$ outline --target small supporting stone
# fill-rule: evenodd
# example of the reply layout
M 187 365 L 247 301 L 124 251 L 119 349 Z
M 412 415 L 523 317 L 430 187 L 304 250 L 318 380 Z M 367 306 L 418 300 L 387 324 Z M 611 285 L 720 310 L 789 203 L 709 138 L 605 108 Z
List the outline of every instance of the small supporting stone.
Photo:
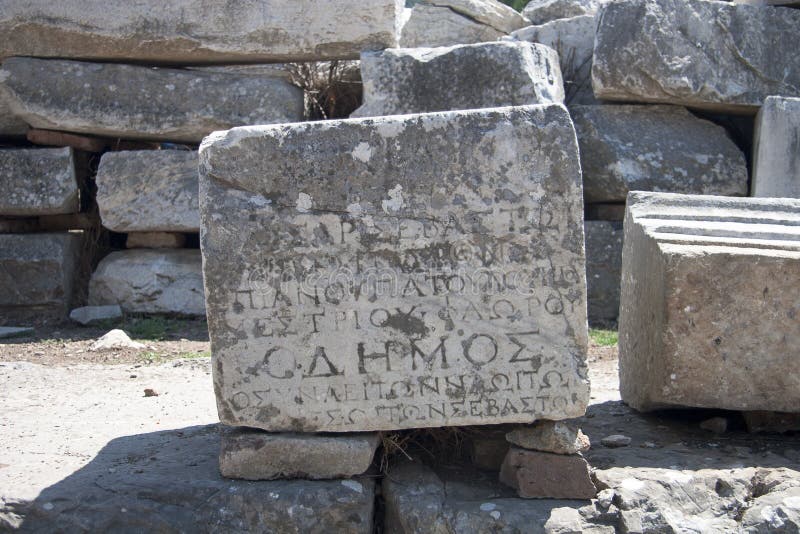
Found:
M 137 232 L 128 234 L 126 242 L 127 249 L 148 248 L 152 249 L 171 248 L 181 248 L 185 246 L 186 238 L 185 234 L 164 232 Z
M 506 434 L 507 441 L 521 448 L 557 454 L 568 455 L 586 451 L 590 448 L 589 438 L 580 430 L 564 422 L 540 421 L 531 426 L 521 426 Z
M 82 229 L 89 229 L 93 228 L 99 224 L 98 220 L 91 217 L 85 213 L 78 213 L 74 214 L 39 216 L 38 221 L 39 230 L 46 231 L 62 231 Z
M 527 498 L 589 499 L 596 497 L 597 490 L 590 477 L 589 466 L 586 460 L 580 455 L 564 455 L 528 450 L 512 447 L 507 455 L 500 472 L 500 481 L 517 490 L 520 497 Z
M 253 480 L 267 480 L 300 478 L 313 479 L 327 479 L 346 478 L 362 474 L 368 470 L 380 441 L 379 433 L 331 434 L 320 435 L 316 434 L 270 433 L 254 429 L 225 427 L 222 433 L 222 441 L 219 459 L 221 474 L 229 478 Z
M 110 305 L 106 306 L 88 306 L 74 309 L 69 314 L 70 319 L 85 326 L 99 323 L 105 321 L 119 319 L 123 317 L 123 312 L 119 305 Z

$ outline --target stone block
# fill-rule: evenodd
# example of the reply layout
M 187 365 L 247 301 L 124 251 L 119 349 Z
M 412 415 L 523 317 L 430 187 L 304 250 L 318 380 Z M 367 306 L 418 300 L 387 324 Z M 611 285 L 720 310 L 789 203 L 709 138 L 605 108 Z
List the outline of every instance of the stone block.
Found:
M 800 244 L 800 200 L 717 197 L 634 192 L 629 195 L 625 224 L 619 335 L 620 394 L 625 402 L 641 411 L 683 406 L 751 411 L 756 410 L 796 412 L 800 403 L 800 377 L 796 357 L 800 352 L 800 308 Z
M 601 3 L 599 0 L 531 0 L 522 11 L 522 15 L 528 19 L 533 25 L 541 25 L 549 23 L 556 20 L 572 18 L 582 16 L 589 16 L 594 17 Z
M 508 442 L 524 449 L 567 455 L 583 452 L 590 448 L 589 438 L 579 429 L 564 422 L 541 421 L 531 426 L 520 426 L 505 435 Z
M 0 4 L 0 59 L 12 56 L 27 56 L 159 64 L 262 63 L 357 58 L 360 51 L 396 46 L 397 20 L 403 2 L 395 0 L 326 0 L 322 2 L 310 0 L 261 0 L 255 3 L 237 0 L 233 3 L 222 3 L 199 0 L 179 0 L 166 3 L 156 0 L 117 3 L 112 6 L 102 2 L 86 2 L 82 0 L 60 0 L 57 4 L 46 0 L 15 1 L 3 0 Z
M 567 499 L 591 499 L 596 496 L 597 490 L 590 476 L 588 462 L 580 455 L 566 455 L 535 451 L 512 447 L 507 455 L 500 472 L 500 481 L 517 490 L 521 498 Z
M 330 479 L 347 478 L 362 474 L 369 469 L 380 440 L 378 433 L 334 435 L 279 433 L 269 433 L 252 429 L 236 428 L 223 431 L 221 449 L 219 457 L 221 474 L 227 478 L 255 480 L 292 479 L 296 478 L 315 479 Z
M 201 316 L 205 313 L 200 251 L 187 249 L 179 250 L 156 250 L 138 249 L 111 253 L 101 261 L 92 276 L 89 289 L 89 304 L 94 306 L 118 304 L 127 313 L 164 314 L 176 314 L 190 316 Z
M 696 0 L 627 0 L 607 3 L 599 12 L 592 74 L 594 94 L 600 99 L 673 104 L 726 112 L 755 114 L 766 98 L 771 95 L 800 96 L 800 55 L 786 53 L 794 44 L 800 31 L 800 11 L 784 9 L 767 9 L 718 1 Z
M 132 151 L 110 152 L 103 155 L 97 173 L 97 201 L 103 226 L 116 232 L 199 232 L 198 176 L 197 172 L 198 158 L 196 151 L 161 150 L 156 151 Z
M 558 53 L 565 91 L 565 103 L 569 106 L 581 104 L 596 104 L 591 82 L 591 73 L 595 31 L 595 20 L 593 15 L 584 15 L 556 20 L 544 24 L 525 27 L 512 33 L 508 39 L 525 41 L 542 44 L 554 49 Z
M 629 191 L 649 191 L 730 196 L 746 196 L 748 192 L 748 179 L 747 164 L 743 153 L 729 137 L 725 129 L 709 121 L 697 118 L 684 108 L 677 106 L 654 106 L 605 105 L 601 106 L 575 106 L 570 109 L 578 137 L 584 181 L 584 198 L 587 203 L 604 202 L 624 202 Z
M 34 333 L 34 328 L 27 327 L 0 326 L 0 339 L 6 339 L 25 336 Z
M 123 312 L 119 305 L 110 305 L 106 306 L 88 306 L 77 308 L 71 311 L 69 315 L 70 319 L 82 325 L 86 326 L 119 319 L 123 318 Z
M 274 431 L 343 432 L 532 421 L 537 418 L 564 419 L 584 413 L 588 396 L 585 359 L 587 343 L 581 189 L 576 140 L 567 111 L 561 104 L 424 114 L 235 129 L 211 135 L 201 146 L 201 239 L 218 408 L 222 423 Z
M 5 137 L 9 137 L 13 138 L 24 137 L 29 127 L 24 121 L 15 116 L 13 112 L 10 108 L 6 99 L 2 93 L 0 93 L 0 138 Z
M 623 226 L 622 222 L 600 221 L 585 221 L 584 225 L 585 231 L 587 270 L 587 293 L 588 315 L 590 324 L 606 325 L 617 323 L 619 312 L 623 241 Z
M 391 49 L 376 53 L 363 53 L 361 61 L 362 79 L 364 83 L 364 104 L 351 116 L 364 117 L 533 104 L 561 103 L 564 99 L 563 84 L 558 66 L 558 57 L 554 50 L 544 46 L 521 42 L 496 42 L 429 49 Z
M 303 119 L 303 91 L 288 82 L 283 72 L 204 69 L 178 69 L 56 60 L 21 58 L 5 59 L 0 70 L 0 93 L 4 93 L 16 115 L 34 127 L 111 137 L 199 143 L 204 136 L 214 131 L 244 125 L 290 122 Z
M 756 118 L 756 134 L 753 160 L 753 197 L 783 197 L 800 198 L 800 98 L 768 97 Z
M 11 216 L 31 216 L 76 213 L 79 209 L 79 193 L 76 175 L 76 167 L 72 150 L 68 148 L 50 149 L 27 149 L 8 148 L 0 150 L 0 186 L 2 190 L 0 197 L 0 215 Z
M 35 234 L 0 234 L 0 321 L 30 316 L 51 316 L 57 318 L 66 318 L 72 300 L 83 235 L 79 233 L 39 233 Z

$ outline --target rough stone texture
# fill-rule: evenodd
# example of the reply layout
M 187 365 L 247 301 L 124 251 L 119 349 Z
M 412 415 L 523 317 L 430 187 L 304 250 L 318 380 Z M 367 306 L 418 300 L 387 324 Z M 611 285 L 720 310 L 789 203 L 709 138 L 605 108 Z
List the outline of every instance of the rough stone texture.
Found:
M 351 116 L 362 117 L 533 104 L 561 103 L 564 99 L 564 91 L 556 53 L 551 49 L 540 45 L 518 42 L 496 42 L 431 49 L 391 49 L 378 53 L 362 53 L 361 68 L 364 85 L 364 104 Z
M 199 209 L 197 169 L 198 157 L 195 151 L 161 150 L 157 151 L 132 151 L 110 152 L 103 155 L 97 173 L 97 201 L 103 225 L 110 230 L 120 232 L 199 232 Z
M 487 436 L 480 434 L 469 438 L 469 450 L 470 460 L 472 464 L 479 469 L 498 473 L 510 446 L 502 431 L 492 435 Z
M 132 340 L 127 333 L 119 329 L 112 329 L 93 343 L 88 350 L 93 352 L 104 351 L 108 351 L 120 349 L 130 349 L 139 350 L 147 348 L 144 344 Z
M 800 6 L 800 1 L 796 0 L 734 0 L 734 3 L 739 4 L 745 4 L 755 6 L 793 6 L 795 7 Z
M 314 479 L 329 479 L 346 478 L 363 474 L 370 466 L 380 441 L 378 433 L 338 435 L 297 434 L 289 433 L 281 434 L 238 428 L 223 432 L 219 461 L 222 475 L 229 478 L 255 480 L 291 479 L 297 478 Z
M 522 11 L 522 15 L 528 19 L 533 25 L 542 25 L 560 19 L 566 19 L 581 16 L 594 16 L 602 2 L 595 0 L 531 0 Z
M 119 304 L 125 313 L 155 313 L 190 315 L 205 315 L 203 282 L 201 268 L 201 256 L 199 250 L 153 250 L 139 249 L 111 253 L 101 261 L 91 278 L 89 290 L 89 305 L 106 305 Z
M 796 432 L 800 431 L 800 413 L 786 413 L 762 411 L 747 411 L 742 413 L 748 432 L 755 433 L 762 432 L 773 433 Z
M 590 324 L 608 325 L 616 323 L 619 313 L 623 241 L 623 222 L 601 221 L 585 221 L 584 226 L 585 230 L 587 269 L 587 295 L 588 315 Z
M 154 0 L 109 5 L 101 1 L 65 0 L 54 3 L 47 0 L 33 0 L 22 3 L 12 0 L 3 0 L 0 4 L 0 57 L 27 56 L 176 64 L 302 61 L 358 57 L 359 51 L 396 46 L 397 18 L 403 2 L 392 0 L 293 0 L 262 0 L 254 3 L 241 0 L 225 3 L 196 0 L 177 0 L 167 4 Z
M 519 40 L 542 44 L 551 47 L 558 53 L 565 91 L 565 103 L 569 106 L 580 104 L 597 104 L 592 88 L 591 79 L 591 73 L 595 31 L 595 20 L 593 14 L 556 20 L 542 25 L 525 27 L 512 33 L 507 39 Z
M 79 193 L 76 175 L 76 168 L 72 150 L 68 148 L 52 149 L 27 149 L 8 148 L 0 150 L 0 187 L 2 191 L 0 198 L 0 215 L 21 216 L 31 216 L 76 213 L 79 209 Z
M 647 410 L 676 406 L 796 412 L 800 403 L 800 377 L 796 357 L 800 352 L 800 323 L 797 319 L 800 300 L 800 246 L 798 242 L 800 223 L 800 199 L 745 199 L 635 192 L 629 196 L 625 224 L 620 322 L 620 377 L 622 398 L 636 409 Z
M 784 53 L 796 40 L 800 27 L 800 11 L 784 9 L 766 9 L 724 2 L 701 0 L 625 0 L 606 4 L 599 12 L 592 75 L 594 94 L 601 99 L 677 104 L 720 111 L 754 114 L 769 95 L 800 96 L 800 55 Z
M 424 4 L 418 4 L 408 11 L 407 20 L 403 23 L 398 41 L 400 46 L 405 48 L 436 47 L 494 41 L 506 34 L 492 27 L 476 21 L 447 7 Z
M 510 33 L 528 24 L 524 16 L 511 7 L 497 0 L 421 0 L 416 6 L 427 4 L 439 7 L 445 7 L 476 22 L 489 26 L 505 34 Z
M 577 428 L 563 422 L 541 421 L 532 426 L 519 427 L 506 434 L 507 441 L 519 447 L 526 449 L 565 455 L 569 455 L 588 450 L 590 446 L 589 439 Z
M 768 97 L 759 112 L 756 121 L 756 136 L 754 149 L 753 178 L 753 197 L 785 197 L 800 198 L 800 98 Z
M 624 202 L 629 191 L 650 191 L 731 196 L 746 196 L 748 192 L 748 175 L 745 157 L 723 128 L 708 121 L 697 118 L 684 108 L 676 106 L 628 106 L 604 105 L 600 106 L 576 106 L 570 109 L 578 136 L 584 180 L 584 197 L 586 202 Z
M 99 323 L 110 320 L 122 319 L 123 315 L 122 310 L 118 305 L 111 305 L 107 306 L 88 306 L 77 308 L 71 311 L 69 315 L 70 319 L 82 325 L 90 325 Z
M 143 248 L 157 248 L 155 249 L 166 248 L 170 249 L 179 248 L 183 248 L 186 243 L 186 237 L 184 234 L 161 232 L 136 232 L 128 234 L 126 241 L 126 248 L 130 249 Z
M 501 482 L 517 490 L 521 498 L 578 499 L 590 499 L 596 497 L 597 491 L 590 477 L 589 465 L 581 455 L 566 455 L 535 451 L 511 447 L 501 468 L 500 475 Z
M 0 93 L 4 93 L 14 113 L 34 127 L 114 137 L 161 140 L 198 143 L 210 132 L 242 125 L 290 122 L 303 119 L 303 91 L 286 81 L 284 75 L 271 72 L 221 71 L 213 69 L 161 69 L 139 66 L 25 58 L 12 58 L 4 61 L 0 70 Z
M 82 240 L 81 233 L 43 233 L 39 234 L 8 234 L 0 235 L 0 322 L 13 322 L 28 313 L 66 318 L 71 303 Z
M 217 396 L 222 423 L 278 431 L 358 431 L 564 419 L 583 413 L 588 397 L 585 362 L 587 344 L 581 191 L 577 147 L 566 108 L 552 105 L 425 114 L 236 129 L 211 135 L 201 147 L 201 238 Z
M 24 137 L 29 127 L 25 122 L 15 116 L 9 107 L 8 104 L 2 94 L 0 94 L 0 137 Z

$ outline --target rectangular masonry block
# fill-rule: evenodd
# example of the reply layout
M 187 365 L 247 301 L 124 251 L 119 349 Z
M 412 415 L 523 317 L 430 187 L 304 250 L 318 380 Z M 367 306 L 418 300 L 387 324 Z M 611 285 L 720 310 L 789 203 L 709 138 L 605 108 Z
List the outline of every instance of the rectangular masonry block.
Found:
M 0 215 L 11 216 L 31 216 L 76 213 L 79 209 L 79 192 L 76 174 L 76 167 L 72 149 L 67 148 L 47 149 L 23 149 L 7 148 L 0 150 Z
M 620 379 L 622 400 L 641 411 L 681 406 L 750 411 L 757 410 L 792 412 L 800 410 L 800 319 L 800 200 L 698 196 L 634 192 L 629 195 L 625 220 L 620 321 Z
M 583 415 L 588 400 L 586 302 L 581 180 L 575 134 L 567 110 L 559 104 L 243 128 L 213 134 L 201 145 L 201 240 L 216 394 L 222 423 L 278 431 L 359 431 L 532 421 L 537 418 L 560 419 Z
M 783 197 L 800 198 L 800 98 L 768 97 L 756 117 L 756 136 L 754 150 L 753 177 L 753 197 Z

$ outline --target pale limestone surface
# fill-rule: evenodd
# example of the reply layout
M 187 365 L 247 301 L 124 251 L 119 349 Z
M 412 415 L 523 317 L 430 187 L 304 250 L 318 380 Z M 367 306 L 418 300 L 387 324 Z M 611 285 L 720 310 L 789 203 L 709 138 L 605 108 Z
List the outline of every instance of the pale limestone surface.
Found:
M 597 30 L 592 73 L 594 94 L 601 99 L 675 104 L 726 112 L 755 114 L 766 98 L 772 95 L 800 97 L 800 54 L 787 54 L 786 50 L 794 47 L 800 27 L 800 11 L 780 8 L 769 9 L 712 0 L 623 0 L 606 4 L 597 15 Z
M 362 117 L 533 104 L 563 103 L 564 89 L 558 65 L 558 57 L 554 50 L 545 46 L 522 42 L 496 42 L 433 48 L 402 48 L 362 54 L 361 69 L 364 86 L 364 103 L 351 117 Z
M 754 149 L 752 197 L 785 197 L 800 198 L 800 98 L 768 97 L 760 110 L 756 119 L 756 136 Z
M 89 287 L 89 305 L 108 305 L 117 304 L 127 313 L 142 313 L 194 315 L 204 315 L 203 284 L 201 269 L 201 256 L 199 251 L 190 249 L 162 250 L 135 249 L 110 253 L 101 261 L 92 276 Z
M 303 91 L 289 83 L 284 73 L 270 69 L 182 69 L 25 58 L 5 59 L 0 70 L 0 93 L 14 113 L 33 127 L 111 137 L 196 143 L 213 131 L 244 125 L 289 122 L 303 119 Z
M 206 0 L 176 0 L 169 2 L 154 0 L 109 3 L 99 0 L 29 0 L 25 1 L 1 0 L 0 8 L 0 59 L 12 56 L 26 56 L 178 64 L 304 61 L 344 58 L 356 59 L 362 50 L 396 46 L 398 16 L 402 8 L 403 0 L 272 0 L 219 2 Z
M 40 149 L 18 148 L 2 148 L 0 154 L 0 215 L 11 216 L 32 216 L 76 213 L 79 209 L 79 193 L 76 175 L 76 168 L 72 149 L 66 148 Z
M 117 305 L 109 305 L 107 306 L 86 306 L 74 309 L 70 312 L 69 317 L 71 320 L 83 325 L 90 325 L 100 323 L 106 321 L 111 321 L 123 318 L 122 309 Z
M 201 147 L 201 236 L 217 399 L 222 423 L 276 431 L 358 431 L 561 419 L 583 414 L 588 398 L 585 270 L 580 175 L 574 129 L 563 105 L 490 109 L 234 129 L 209 136 Z
M 796 362 L 800 349 L 800 285 L 800 200 L 700 196 L 634 192 L 629 196 L 625 224 L 620 325 L 620 387 L 623 400 L 640 411 L 683 406 L 749 411 L 754 410 L 797 412 L 800 405 L 800 373 Z
M 594 16 L 602 2 L 595 0 L 530 0 L 521 13 L 535 25 L 539 25 L 548 23 L 557 20 L 587 15 Z
M 198 158 L 196 151 L 161 150 L 157 151 L 130 151 L 108 152 L 102 156 L 97 173 L 97 201 L 103 226 L 116 232 L 199 232 L 199 211 L 197 170 Z
M 494 41 L 503 36 L 504 33 L 492 27 L 475 21 L 448 8 L 425 4 L 419 4 L 408 10 L 408 17 L 402 27 L 399 39 L 399 46 L 406 48 L 436 47 Z

